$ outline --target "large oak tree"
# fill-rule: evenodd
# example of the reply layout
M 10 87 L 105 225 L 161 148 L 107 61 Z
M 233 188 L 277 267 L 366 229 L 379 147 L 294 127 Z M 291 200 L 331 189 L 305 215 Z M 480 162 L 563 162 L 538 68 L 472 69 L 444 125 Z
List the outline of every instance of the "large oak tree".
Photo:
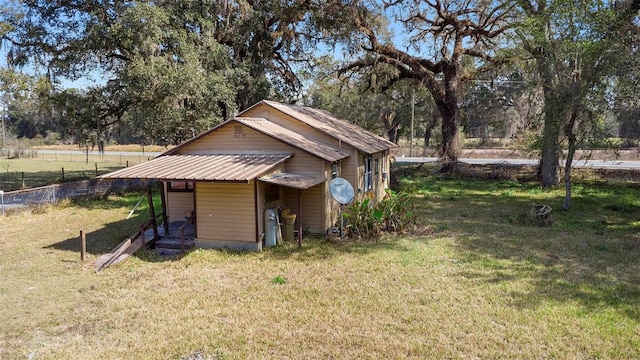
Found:
M 622 31 L 637 14 L 640 7 L 640 1 L 632 0 L 616 3 L 587 0 L 574 1 L 562 0 L 518 0 L 522 20 L 518 32 L 522 47 L 534 60 L 544 96 L 544 127 L 541 142 L 541 152 L 540 179 L 542 187 L 551 187 L 559 183 L 559 162 L 564 148 L 562 142 L 566 140 L 568 147 L 565 184 L 567 188 L 566 208 L 570 197 L 570 172 L 572 159 L 577 143 L 576 131 L 580 128 L 589 127 L 587 120 L 591 118 L 589 106 L 589 96 L 604 97 L 595 93 L 605 79 L 615 73 L 615 60 L 619 47 Z
M 143 127 L 161 129 L 171 142 L 178 142 L 232 115 L 235 110 L 245 107 L 265 97 L 296 95 L 302 87 L 294 71 L 294 63 L 308 61 L 304 46 L 310 43 L 297 28 L 313 5 L 310 1 L 300 0 L 152 1 L 57 0 L 53 1 L 23 0 L 2 9 L 0 19 L 3 43 L 9 50 L 9 62 L 14 65 L 36 68 L 48 75 L 54 83 L 63 77 L 74 79 L 89 76 L 100 77 L 99 81 L 84 93 L 85 101 L 79 103 L 75 94 L 73 103 L 94 107 L 82 112 L 95 114 L 99 120 L 95 125 L 104 133 L 115 124 L 128 119 L 144 117 Z M 70 103 L 63 98 L 58 104 Z
M 494 50 L 499 40 L 512 26 L 510 19 L 512 7 L 509 2 L 494 2 L 470 0 L 459 1 L 441 0 L 411 0 L 407 1 L 385 1 L 383 8 L 376 8 L 376 3 L 368 4 L 358 1 L 342 6 L 337 16 L 347 16 L 355 31 L 350 41 L 359 40 L 360 57 L 343 68 L 344 73 L 384 63 L 394 67 L 396 71 L 395 77 L 391 78 L 389 84 L 402 79 L 413 79 L 418 86 L 426 86 L 433 98 L 442 118 L 442 138 L 440 156 L 443 162 L 443 170 L 449 169 L 457 162 L 459 150 L 459 96 L 464 82 L 472 77 L 473 71 L 467 71 L 497 61 Z M 396 32 L 403 36 L 404 46 L 399 45 L 398 39 L 393 43 L 381 28 L 378 20 L 383 14 L 391 18 Z

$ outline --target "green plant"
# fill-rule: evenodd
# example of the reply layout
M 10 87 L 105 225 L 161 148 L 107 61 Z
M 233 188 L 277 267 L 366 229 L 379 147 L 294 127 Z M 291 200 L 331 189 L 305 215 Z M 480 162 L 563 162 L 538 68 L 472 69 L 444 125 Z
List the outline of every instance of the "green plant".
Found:
M 360 202 L 355 202 L 351 208 L 345 212 L 345 216 L 348 222 L 346 229 L 347 235 L 355 238 L 376 239 L 380 236 L 381 231 L 397 232 L 402 231 L 408 226 L 414 224 L 414 216 L 410 202 L 411 196 L 407 193 L 402 193 L 396 192 L 390 189 L 385 189 L 386 194 L 384 198 L 375 205 L 372 204 L 371 199 L 367 198 Z
M 380 226 L 383 214 L 379 209 L 375 209 L 371 204 L 371 199 L 366 198 L 362 201 L 355 201 L 351 208 L 345 211 L 344 215 L 348 222 L 345 231 L 347 235 L 354 238 L 369 239 L 377 239 L 380 234 Z
M 277 284 L 282 285 L 286 283 L 286 279 L 285 279 L 281 276 L 279 275 L 275 277 L 270 281 L 274 284 Z
M 382 215 L 381 219 L 385 227 L 385 231 L 403 231 L 408 226 L 414 223 L 414 216 L 410 202 L 411 198 L 408 193 L 404 193 L 396 192 L 390 189 L 385 189 L 386 194 L 382 201 L 377 204 L 376 208 Z

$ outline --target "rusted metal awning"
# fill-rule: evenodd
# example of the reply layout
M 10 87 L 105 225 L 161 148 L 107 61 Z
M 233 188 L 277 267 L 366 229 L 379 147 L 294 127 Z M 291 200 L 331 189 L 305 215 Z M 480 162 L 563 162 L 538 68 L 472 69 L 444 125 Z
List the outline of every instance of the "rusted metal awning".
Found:
M 280 174 L 271 175 L 259 178 L 259 180 L 270 183 L 292 188 L 304 190 L 324 182 L 325 180 L 324 178 L 314 177 L 302 175 L 287 173 L 278 173 Z
M 290 153 L 282 154 L 224 154 L 202 155 L 166 155 L 155 158 L 147 162 L 106 174 L 99 177 L 106 179 L 151 179 L 175 181 L 179 180 L 192 181 L 217 181 L 248 182 L 265 173 L 292 156 Z

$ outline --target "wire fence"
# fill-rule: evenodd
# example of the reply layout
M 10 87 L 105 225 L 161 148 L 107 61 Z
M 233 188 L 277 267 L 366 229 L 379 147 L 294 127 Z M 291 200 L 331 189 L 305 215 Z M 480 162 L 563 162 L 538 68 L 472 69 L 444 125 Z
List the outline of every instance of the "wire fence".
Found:
M 31 206 L 36 206 L 54 203 L 69 199 L 90 198 L 103 198 L 112 193 L 120 194 L 131 191 L 142 190 L 156 185 L 156 180 L 145 180 L 135 179 L 129 180 L 92 179 L 80 181 L 63 183 L 34 188 L 23 190 L 12 191 L 3 193 L 2 204 L 2 211 L 18 207 Z

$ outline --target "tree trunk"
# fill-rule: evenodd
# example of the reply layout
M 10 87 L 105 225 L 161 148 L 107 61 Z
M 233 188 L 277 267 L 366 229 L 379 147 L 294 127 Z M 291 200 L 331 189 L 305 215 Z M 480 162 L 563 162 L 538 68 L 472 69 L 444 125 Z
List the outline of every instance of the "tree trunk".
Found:
M 431 136 L 432 138 L 432 132 L 438 122 L 438 117 L 434 114 L 431 121 L 427 121 L 425 124 L 424 146 L 425 149 L 429 147 Z
M 545 121 L 543 137 L 541 166 L 540 171 L 540 183 L 543 188 L 549 188 L 558 184 L 559 180 L 559 162 L 560 144 L 559 142 L 560 126 L 557 120 Z
M 395 128 L 389 129 L 387 130 L 388 140 L 396 144 L 398 143 L 398 129 L 396 126 Z
M 567 157 L 565 165 L 565 174 L 564 178 L 565 184 L 565 199 L 563 205 L 563 210 L 568 210 L 570 206 L 571 202 L 572 191 L 571 182 L 571 175 L 572 163 L 576 149 L 577 145 L 577 141 L 574 129 L 577 118 L 577 112 L 575 108 L 571 115 L 570 121 L 567 125 L 565 129 L 565 134 L 568 139 L 568 150 Z
M 547 49 L 542 49 L 536 58 L 538 72 L 542 79 L 542 83 L 544 98 L 544 125 L 541 154 L 540 169 L 540 183 L 542 188 L 549 188 L 555 186 L 559 183 L 559 161 L 561 149 L 560 138 L 563 120 L 562 122 L 563 107 L 567 105 L 562 103 L 562 95 L 559 90 L 554 84 L 555 78 L 552 65 L 548 57 L 544 55 L 548 53 Z
M 379 116 L 387 134 L 388 140 L 392 142 L 397 144 L 398 140 L 398 133 L 400 124 L 400 120 L 395 112 L 389 112 L 385 111 Z
M 460 148 L 459 137 L 458 117 L 459 113 L 458 102 L 458 85 L 459 80 L 457 74 L 459 64 L 454 64 L 443 71 L 444 78 L 444 92 L 437 94 L 432 93 L 442 119 L 441 130 L 442 128 L 442 144 L 440 154 L 442 165 L 441 172 L 450 172 L 456 167 Z
M 458 114 L 457 105 L 445 104 L 439 106 L 442 117 L 441 132 L 442 130 L 442 143 L 439 155 L 442 163 L 441 172 L 447 172 L 452 171 L 456 166 L 458 158 L 460 145 L 459 140 Z

